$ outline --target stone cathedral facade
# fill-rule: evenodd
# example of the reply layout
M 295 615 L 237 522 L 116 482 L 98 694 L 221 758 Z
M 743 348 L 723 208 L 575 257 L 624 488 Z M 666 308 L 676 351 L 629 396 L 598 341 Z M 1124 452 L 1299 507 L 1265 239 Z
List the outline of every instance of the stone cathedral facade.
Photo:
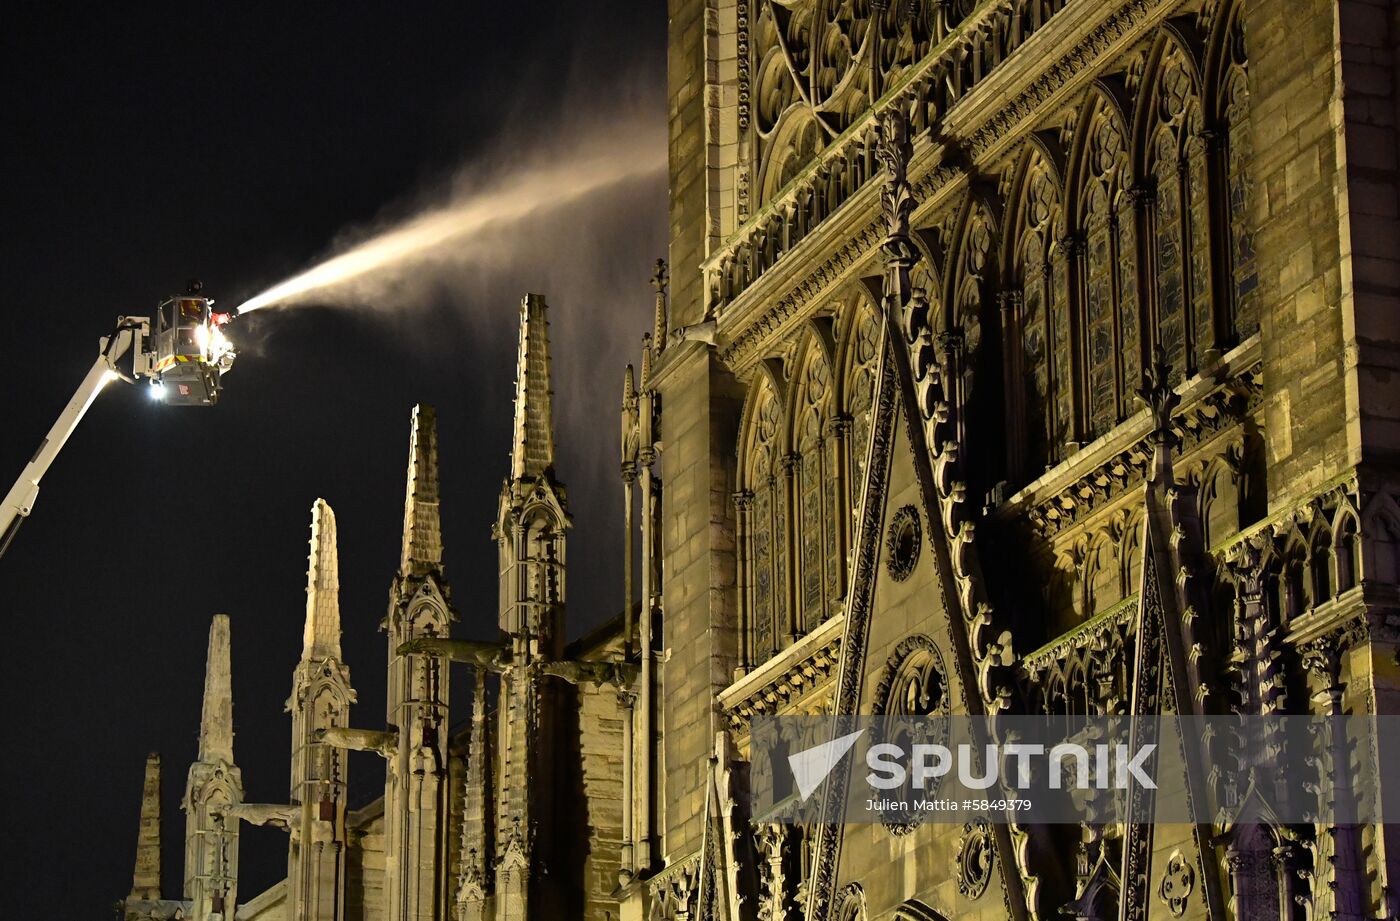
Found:
M 159 757 L 149 761 L 129 918 L 439 921 L 931 921 L 1176 921 L 1356 921 L 1400 918 L 1400 825 L 1288 825 L 1271 818 L 1272 765 L 1251 767 L 1252 821 L 1221 825 L 775 825 L 748 815 L 748 788 L 781 769 L 750 749 L 750 720 L 766 714 L 1392 714 L 1400 712 L 1400 275 L 1399 5 L 1386 0 L 669 0 L 670 262 L 655 274 L 655 323 L 623 381 L 619 459 L 628 551 L 616 581 L 622 615 L 571 641 L 566 597 L 567 493 L 554 468 L 546 306 L 533 294 L 522 301 L 514 438 L 494 529 L 500 560 L 498 640 L 462 640 L 442 566 L 435 414 L 414 412 L 401 555 L 385 620 L 389 693 L 384 722 L 355 694 L 341 654 L 333 512 L 314 506 L 303 655 L 292 678 L 291 784 L 287 804 L 246 804 L 233 749 L 228 618 L 212 624 L 200 744 L 184 796 L 186 869 L 181 899 L 164 899 L 159 872 Z M 238 831 L 244 821 L 288 830 L 288 879 L 262 894 L 238 891 Z M 346 803 L 346 748 L 384 756 L 384 795 L 370 805 Z M 449 734 L 448 678 L 472 686 L 470 729 Z

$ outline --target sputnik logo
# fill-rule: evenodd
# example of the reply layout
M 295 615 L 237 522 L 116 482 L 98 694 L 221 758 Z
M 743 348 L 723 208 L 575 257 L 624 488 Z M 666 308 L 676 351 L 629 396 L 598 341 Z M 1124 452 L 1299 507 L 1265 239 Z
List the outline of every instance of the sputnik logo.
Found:
M 820 744 L 788 756 L 788 760 L 796 782 L 801 801 L 805 802 L 853 747 L 866 730 L 857 731 Z

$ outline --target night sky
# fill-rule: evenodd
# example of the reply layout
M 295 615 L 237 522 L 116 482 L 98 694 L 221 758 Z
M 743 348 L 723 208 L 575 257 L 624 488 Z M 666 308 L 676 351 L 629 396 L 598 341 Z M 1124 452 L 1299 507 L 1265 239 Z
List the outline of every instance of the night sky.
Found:
M 129 888 L 145 755 L 164 754 L 165 897 L 180 897 L 183 821 L 178 804 L 196 741 L 207 631 L 213 613 L 231 615 L 237 755 L 250 801 L 286 801 L 290 722 L 283 709 L 301 642 L 310 504 L 324 496 L 338 514 L 345 655 L 359 696 L 354 725 L 382 728 L 386 643 L 378 628 L 398 554 L 410 409 L 419 400 L 439 407 L 446 564 L 465 636 L 490 637 L 495 629 L 496 557 L 489 530 L 508 457 L 518 297 L 527 290 L 544 292 L 552 309 L 559 475 L 569 487 L 575 526 L 569 545 L 570 632 L 575 635 L 619 609 L 621 545 L 616 423 L 622 373 L 649 322 L 651 263 L 665 252 L 665 176 L 657 171 L 566 207 L 544 210 L 490 240 L 492 257 L 445 271 L 439 266 L 355 309 L 310 306 L 254 313 L 232 329 L 243 350 L 213 410 L 157 406 L 140 389 L 117 383 L 102 395 L 44 481 L 36 508 L 0 565 L 1 665 L 7 738 L 3 767 L 4 917 L 105 918 Z M 335 241 L 413 212 L 454 182 L 484 183 L 518 151 L 567 153 L 573 138 L 621 119 L 653 121 L 664 138 L 664 3 L 324 4 L 30 4 L 7 9 L 3 41 L 3 234 L 0 238 L 0 368 L 0 492 L 8 488 L 96 356 L 96 342 L 121 314 L 144 315 L 195 275 L 225 308 L 323 257 Z M 251 898 L 285 872 L 285 833 L 244 827 L 241 898 Z M 376 758 L 351 760 L 352 806 L 378 795 L 384 769 Z

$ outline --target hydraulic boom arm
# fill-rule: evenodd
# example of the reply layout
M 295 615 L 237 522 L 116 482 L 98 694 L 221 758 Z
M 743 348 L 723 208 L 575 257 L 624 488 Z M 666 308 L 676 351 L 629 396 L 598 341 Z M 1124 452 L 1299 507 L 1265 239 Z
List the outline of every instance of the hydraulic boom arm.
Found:
M 94 400 L 109 382 L 118 378 L 133 384 L 139 377 L 148 380 L 154 397 L 175 405 L 212 405 L 217 401 L 222 374 L 230 368 L 237 352 L 221 330 L 238 312 L 213 313 L 211 300 L 199 294 L 201 286 L 194 281 L 186 294 L 170 297 L 161 303 L 154 323 L 147 317 L 121 317 L 113 333 L 100 341 L 99 356 L 0 505 L 0 557 L 4 554 L 23 520 L 30 514 L 37 497 L 41 480 Z M 123 361 L 130 354 L 129 365 Z
M 121 376 L 116 365 L 130 349 L 138 329 L 131 327 L 120 327 L 107 339 L 103 340 L 103 348 L 93 365 L 6 496 L 0 510 L 0 557 L 4 554 L 23 520 L 31 511 L 38 494 L 40 481 L 94 400 L 108 383 Z

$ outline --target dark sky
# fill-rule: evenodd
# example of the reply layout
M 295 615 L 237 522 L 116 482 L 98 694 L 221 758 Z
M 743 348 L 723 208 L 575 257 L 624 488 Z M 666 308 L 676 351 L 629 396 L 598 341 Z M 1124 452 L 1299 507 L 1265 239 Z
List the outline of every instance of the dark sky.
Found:
M 179 897 L 183 817 L 177 808 L 196 737 L 209 617 L 222 610 L 232 616 L 236 751 L 251 801 L 286 800 L 289 722 L 282 710 L 300 647 L 310 503 L 323 495 L 338 513 L 345 651 L 359 695 L 357 725 L 383 725 L 385 641 L 377 629 L 397 559 L 410 406 L 421 400 L 440 407 L 446 555 L 464 636 L 489 636 L 495 625 L 495 550 L 488 533 L 508 453 L 517 301 L 524 290 L 543 290 L 552 305 L 561 477 L 571 487 L 570 632 L 596 624 L 620 605 L 616 422 L 622 370 L 649 318 L 651 262 L 664 252 L 664 177 L 657 176 L 537 218 L 511 238 L 524 252 L 415 293 L 411 308 L 266 310 L 235 326 L 234 338 L 246 345 L 214 410 L 163 408 L 125 384 L 107 388 L 46 478 L 35 511 L 0 564 L 0 666 L 8 743 L 3 761 L 5 917 L 103 918 L 129 887 L 145 753 L 164 753 L 165 895 Z M 339 233 L 410 209 L 489 150 L 499 162 L 503 144 L 569 144 L 552 127 L 664 112 L 664 3 L 578 3 L 30 4 L 7 9 L 3 41 L 3 234 L 0 238 L 0 368 L 0 492 L 7 489 L 95 357 L 97 340 L 120 314 L 145 314 L 194 275 L 227 307 L 322 256 Z M 243 841 L 243 898 L 278 879 L 286 864 L 283 833 L 253 830 Z M 351 762 L 356 801 L 377 794 L 383 766 L 373 760 Z

